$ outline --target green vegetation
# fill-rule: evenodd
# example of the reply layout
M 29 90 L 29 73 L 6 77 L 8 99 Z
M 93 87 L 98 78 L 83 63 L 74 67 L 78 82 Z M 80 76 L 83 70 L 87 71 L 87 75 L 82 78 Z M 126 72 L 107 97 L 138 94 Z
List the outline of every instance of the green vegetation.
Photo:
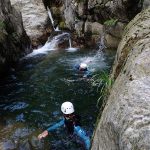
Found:
M 101 109 L 103 109 L 106 103 L 106 99 L 107 99 L 111 88 L 113 84 L 113 80 L 111 79 L 108 73 L 104 72 L 100 73 L 102 74 L 98 74 L 92 77 L 93 82 L 92 83 L 93 86 L 97 86 L 97 90 L 101 89 L 100 90 L 100 96 L 98 100 L 97 101 L 97 106 L 98 108 L 100 101 L 101 103 Z
M 63 29 L 64 27 L 65 29 L 66 25 L 64 21 L 62 21 L 59 23 L 59 27 Z
M 96 75 L 92 77 L 93 82 L 92 83 L 93 86 L 97 86 L 97 88 L 98 92 L 100 88 L 100 96 L 98 100 L 97 101 L 97 106 L 98 108 L 100 104 L 101 105 L 99 114 L 98 114 L 96 122 L 96 128 L 98 124 L 103 110 L 106 104 L 108 96 L 109 96 L 110 90 L 111 89 L 113 84 L 113 80 L 110 77 L 108 72 L 101 72 L 101 73 Z M 93 139 L 95 133 L 94 131 L 92 138 Z
M 115 25 L 117 23 L 118 19 L 109 19 L 111 20 L 106 20 L 104 23 L 104 25 L 111 26 Z
M 4 29 L 5 27 L 5 23 L 4 22 L 0 20 L 0 30 Z

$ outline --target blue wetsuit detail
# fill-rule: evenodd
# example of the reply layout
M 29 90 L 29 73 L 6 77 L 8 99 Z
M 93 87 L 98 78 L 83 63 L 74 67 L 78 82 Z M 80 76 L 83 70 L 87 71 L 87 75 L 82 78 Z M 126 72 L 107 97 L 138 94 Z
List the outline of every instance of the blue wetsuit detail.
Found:
M 85 144 L 86 149 L 89 150 L 90 148 L 90 139 L 87 135 L 85 131 L 79 126 L 74 126 L 74 133 L 82 139 Z M 64 125 L 65 125 L 65 119 L 64 118 L 62 119 L 57 123 L 56 123 L 48 128 L 47 131 L 49 132 L 54 130 Z
M 79 70 L 80 66 L 81 65 L 76 64 L 75 66 L 74 64 L 74 69 L 77 70 Z
M 90 138 L 87 136 L 85 131 L 79 126 L 74 126 L 74 133 L 77 135 L 84 141 L 86 149 L 89 150 L 90 148 Z
M 74 66 L 74 69 L 78 71 L 83 72 L 83 77 L 86 78 L 93 76 L 92 75 L 92 74 L 87 68 L 84 70 L 79 71 L 81 70 L 79 70 L 80 66 L 80 64 L 79 66 L 78 64 Z
M 46 130 L 48 131 L 52 131 L 64 125 L 65 123 L 64 124 L 64 119 L 61 120 L 57 123 L 51 126 Z
M 86 72 L 85 70 L 83 77 L 87 78 L 92 76 L 91 72 L 87 70 Z

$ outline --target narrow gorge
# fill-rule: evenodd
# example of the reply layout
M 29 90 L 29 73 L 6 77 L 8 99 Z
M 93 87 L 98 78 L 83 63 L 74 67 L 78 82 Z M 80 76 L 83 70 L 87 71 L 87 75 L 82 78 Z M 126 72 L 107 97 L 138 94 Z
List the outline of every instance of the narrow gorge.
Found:
M 51 149 L 72 150 L 78 150 L 85 149 L 85 146 L 81 139 L 66 134 L 63 127 L 55 131 L 41 141 L 37 138 L 40 133 L 61 118 L 62 114 L 60 108 L 61 104 L 65 101 L 71 101 L 75 107 L 75 111 L 81 115 L 81 123 L 91 140 L 91 150 L 150 150 L 150 50 L 150 0 L 55 0 L 0 0 L 0 75 L 1 76 L 0 85 L 0 150 L 32 150 L 36 149 L 43 150 Z M 75 66 L 83 63 L 87 64 L 90 77 L 85 77 L 82 73 L 75 70 Z

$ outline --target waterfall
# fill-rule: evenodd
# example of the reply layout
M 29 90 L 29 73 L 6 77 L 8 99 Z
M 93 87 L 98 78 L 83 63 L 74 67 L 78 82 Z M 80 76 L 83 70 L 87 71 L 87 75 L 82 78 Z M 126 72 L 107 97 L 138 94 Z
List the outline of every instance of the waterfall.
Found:
M 43 47 L 42 47 L 38 49 L 34 49 L 32 53 L 29 54 L 25 57 L 32 57 L 39 54 L 46 54 L 50 51 L 55 50 L 59 43 L 61 43 L 65 41 L 63 40 L 68 40 L 68 33 L 64 32 L 64 33 L 54 36 L 50 41 L 48 40 Z
M 48 6 L 47 8 L 48 12 L 48 15 L 51 21 L 54 31 L 56 31 L 55 27 L 54 26 L 54 21 L 50 10 Z M 57 30 L 58 31 L 59 31 L 58 27 Z
M 77 48 L 73 48 L 71 43 L 71 39 L 69 35 L 69 48 L 67 49 L 66 50 L 70 52 L 74 52 L 75 51 L 79 49 Z
M 69 48 L 72 48 L 71 42 L 71 38 L 69 38 Z
M 104 35 L 102 35 L 99 43 L 99 50 L 101 51 L 106 48 L 107 48 L 104 43 L 104 37 L 105 39 Z

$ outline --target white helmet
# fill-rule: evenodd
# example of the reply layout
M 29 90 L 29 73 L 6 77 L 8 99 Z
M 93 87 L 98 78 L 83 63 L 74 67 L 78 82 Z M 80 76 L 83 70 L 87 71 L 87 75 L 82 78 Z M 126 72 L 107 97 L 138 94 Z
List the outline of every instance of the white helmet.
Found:
M 70 114 L 74 112 L 74 107 L 72 103 L 67 101 L 68 102 L 64 102 L 61 106 L 61 111 L 65 114 Z
M 87 69 L 87 64 L 83 63 L 81 63 L 80 66 L 81 69 Z

